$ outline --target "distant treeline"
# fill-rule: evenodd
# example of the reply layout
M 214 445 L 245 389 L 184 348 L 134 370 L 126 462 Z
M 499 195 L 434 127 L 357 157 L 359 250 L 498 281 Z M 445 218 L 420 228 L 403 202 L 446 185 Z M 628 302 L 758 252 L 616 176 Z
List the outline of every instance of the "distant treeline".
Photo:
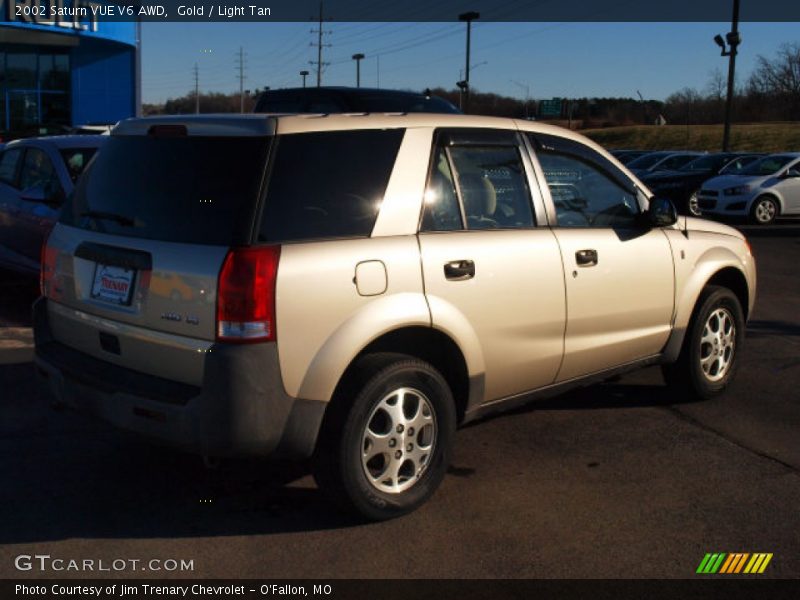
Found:
M 627 98 L 580 98 L 553 100 L 526 100 L 473 89 L 470 94 L 469 113 L 474 114 L 543 120 L 556 120 L 565 125 L 570 123 L 575 128 L 596 128 L 655 123 L 663 117 L 667 124 L 713 124 L 723 121 L 726 95 L 726 79 L 720 70 L 714 70 L 704 90 L 684 88 L 662 101 Z M 792 121 L 800 119 L 800 43 L 783 44 L 773 58 L 759 56 L 755 68 L 743 84 L 736 82 L 734 99 L 734 121 L 743 122 L 776 121 Z M 200 95 L 200 112 L 240 112 L 240 94 L 209 93 Z M 168 100 L 162 105 L 144 105 L 144 114 L 186 114 L 196 112 L 196 99 L 193 92 L 183 97 Z M 460 89 L 433 88 L 430 92 L 460 106 Z M 251 112 L 255 100 L 254 95 L 245 95 L 244 112 Z

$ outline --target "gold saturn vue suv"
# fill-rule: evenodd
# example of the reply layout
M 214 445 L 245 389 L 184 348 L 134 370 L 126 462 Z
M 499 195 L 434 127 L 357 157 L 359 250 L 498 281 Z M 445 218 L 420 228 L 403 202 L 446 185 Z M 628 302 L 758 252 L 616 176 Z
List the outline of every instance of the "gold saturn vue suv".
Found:
M 261 456 L 312 460 L 316 481 L 338 501 L 368 519 L 384 519 L 411 512 L 429 498 L 443 479 L 457 426 L 481 416 L 645 365 L 660 364 L 675 396 L 707 398 L 724 391 L 734 376 L 755 294 L 756 267 L 746 240 L 736 229 L 699 219 L 678 217 L 669 201 L 651 198 L 648 189 L 607 152 L 584 137 L 560 128 L 511 119 L 435 114 L 255 115 L 144 118 L 120 122 L 75 189 L 42 251 L 42 295 L 34 309 L 37 369 L 59 402 L 127 429 L 208 457 Z

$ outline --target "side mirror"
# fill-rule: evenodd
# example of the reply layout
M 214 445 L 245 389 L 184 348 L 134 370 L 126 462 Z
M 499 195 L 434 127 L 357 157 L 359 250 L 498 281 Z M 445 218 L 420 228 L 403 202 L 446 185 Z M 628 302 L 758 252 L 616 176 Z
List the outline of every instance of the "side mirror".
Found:
M 800 169 L 796 168 L 792 168 L 787 170 L 784 176 L 786 178 L 795 178 L 800 177 Z
M 655 197 L 650 201 L 647 213 L 647 219 L 651 226 L 656 227 L 663 227 L 670 226 L 676 223 L 678 218 L 677 210 L 673 204 L 669 199 Z

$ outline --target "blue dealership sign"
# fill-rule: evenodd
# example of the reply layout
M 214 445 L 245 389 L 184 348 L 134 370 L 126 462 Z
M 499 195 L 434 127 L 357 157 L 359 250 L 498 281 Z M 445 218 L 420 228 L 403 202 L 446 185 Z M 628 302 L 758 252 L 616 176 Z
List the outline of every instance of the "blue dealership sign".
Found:
M 96 39 L 116 42 L 133 46 L 136 42 L 136 22 L 130 21 L 104 20 L 101 15 L 104 7 L 117 3 L 100 0 L 0 0 L 0 27 L 8 27 Z

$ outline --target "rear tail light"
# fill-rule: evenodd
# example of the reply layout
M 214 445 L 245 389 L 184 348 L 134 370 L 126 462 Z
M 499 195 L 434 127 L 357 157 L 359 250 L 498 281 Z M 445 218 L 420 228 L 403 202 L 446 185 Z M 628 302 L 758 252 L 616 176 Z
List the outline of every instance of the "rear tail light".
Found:
M 57 250 L 49 246 L 48 242 L 51 234 L 47 234 L 41 248 L 40 267 L 40 292 L 42 296 L 48 297 L 50 292 L 51 283 L 55 275 L 56 265 Z
M 222 341 L 240 343 L 275 341 L 275 290 L 280 251 L 280 246 L 258 246 L 231 249 L 226 257 L 219 276 L 217 304 L 217 340 Z

